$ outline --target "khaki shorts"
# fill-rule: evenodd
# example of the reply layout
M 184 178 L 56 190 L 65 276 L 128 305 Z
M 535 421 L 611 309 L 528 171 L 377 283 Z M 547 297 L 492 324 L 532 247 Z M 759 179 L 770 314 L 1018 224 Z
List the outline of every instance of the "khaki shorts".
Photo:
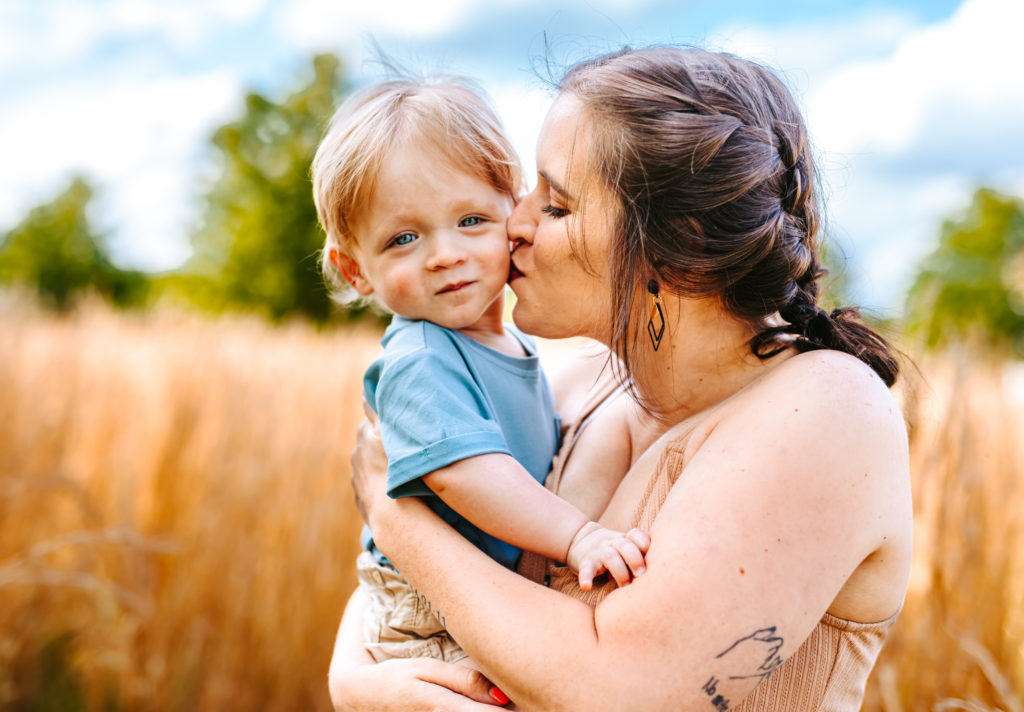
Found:
M 365 647 L 377 663 L 394 658 L 428 657 L 451 663 L 467 662 L 467 655 L 447 632 L 425 597 L 421 596 L 395 568 L 380 565 L 369 552 L 363 551 L 358 558 L 357 565 L 360 584 L 367 595 L 367 606 L 363 623 Z

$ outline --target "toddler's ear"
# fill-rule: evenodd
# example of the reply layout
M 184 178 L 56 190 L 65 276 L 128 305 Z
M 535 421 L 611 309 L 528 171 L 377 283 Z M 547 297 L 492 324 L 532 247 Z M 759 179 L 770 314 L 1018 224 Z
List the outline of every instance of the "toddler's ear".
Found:
M 369 296 L 374 290 L 361 271 L 359 264 L 352 256 L 336 247 L 330 247 L 328 255 L 329 260 L 348 283 L 362 296 Z

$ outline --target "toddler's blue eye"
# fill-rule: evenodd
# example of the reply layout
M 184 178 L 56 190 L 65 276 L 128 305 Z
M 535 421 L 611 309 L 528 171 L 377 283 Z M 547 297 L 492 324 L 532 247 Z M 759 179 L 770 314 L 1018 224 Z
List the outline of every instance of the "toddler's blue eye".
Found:
M 403 234 L 396 236 L 393 241 L 393 244 L 397 246 L 402 246 L 406 245 L 410 243 L 416 239 L 416 235 L 409 233 L 403 233 Z
M 482 222 L 482 218 L 475 216 L 471 216 L 463 219 L 459 224 L 460 227 L 472 227 L 478 225 Z

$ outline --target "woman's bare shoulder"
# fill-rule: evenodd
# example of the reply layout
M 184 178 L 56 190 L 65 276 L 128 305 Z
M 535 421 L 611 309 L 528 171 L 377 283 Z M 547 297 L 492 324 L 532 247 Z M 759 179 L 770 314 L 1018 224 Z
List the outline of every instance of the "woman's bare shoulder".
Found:
M 735 438 L 742 436 L 751 446 L 763 448 L 768 452 L 781 452 L 782 446 L 789 457 L 813 460 L 843 454 L 849 467 L 831 467 L 831 477 L 838 478 L 842 470 L 870 467 L 888 472 L 897 479 L 904 478 L 907 468 L 907 430 L 900 407 L 890 390 L 871 368 L 856 358 L 836 351 L 819 350 L 795 355 L 779 365 L 739 394 L 722 411 L 708 431 Z
M 741 443 L 751 456 L 749 465 L 774 474 L 788 497 L 805 498 L 809 507 L 838 495 L 853 510 L 858 504 L 848 493 L 857 490 L 865 511 L 878 507 L 878 501 L 902 502 L 909 483 L 909 459 L 906 424 L 898 404 L 887 386 L 870 367 L 850 355 L 822 350 L 795 355 L 775 368 L 740 397 L 715 426 L 705 442 L 714 448 Z M 893 511 L 893 522 L 902 519 L 902 513 Z
M 890 390 L 881 379 L 868 365 L 851 355 L 831 350 L 816 350 L 795 355 L 771 371 L 755 385 L 745 403 L 755 403 L 768 408 L 786 403 L 801 404 L 830 411 L 847 419 L 857 414 L 873 419 L 878 416 L 889 421 L 893 415 L 903 421 L 898 405 Z
M 786 419 L 789 435 L 796 439 L 797 433 L 812 440 L 819 434 L 841 428 L 853 437 L 852 425 L 876 426 L 882 432 L 891 431 L 897 441 L 905 436 L 902 414 L 893 395 L 873 370 L 858 359 L 837 351 L 818 350 L 794 355 L 722 402 L 673 426 L 661 437 L 654 450 L 670 449 L 686 454 L 682 462 L 687 462 L 713 433 L 725 430 L 744 432 L 744 440 L 753 443 L 763 437 L 772 438 L 780 419 Z

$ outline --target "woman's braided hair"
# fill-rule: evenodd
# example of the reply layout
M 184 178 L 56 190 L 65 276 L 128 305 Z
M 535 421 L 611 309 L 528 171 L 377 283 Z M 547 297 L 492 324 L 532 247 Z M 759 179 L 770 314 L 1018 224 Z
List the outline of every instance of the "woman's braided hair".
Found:
M 819 281 L 823 274 L 817 242 L 819 215 L 813 167 L 803 118 L 788 90 L 772 72 L 753 62 L 693 48 L 657 47 L 606 54 L 576 65 L 564 77 L 558 88 L 580 100 L 590 121 L 592 141 L 588 161 L 622 206 L 612 247 L 610 276 L 617 312 L 612 337 L 615 350 L 628 372 L 631 349 L 640 331 L 636 299 L 652 276 L 666 290 L 685 297 L 718 297 L 730 312 L 754 327 L 751 349 L 760 358 L 769 358 L 788 346 L 783 334 L 793 334 L 797 350 L 833 349 L 849 353 L 867 363 L 890 387 L 896 380 L 899 365 L 889 344 L 862 321 L 856 307 L 827 311 L 818 306 Z

